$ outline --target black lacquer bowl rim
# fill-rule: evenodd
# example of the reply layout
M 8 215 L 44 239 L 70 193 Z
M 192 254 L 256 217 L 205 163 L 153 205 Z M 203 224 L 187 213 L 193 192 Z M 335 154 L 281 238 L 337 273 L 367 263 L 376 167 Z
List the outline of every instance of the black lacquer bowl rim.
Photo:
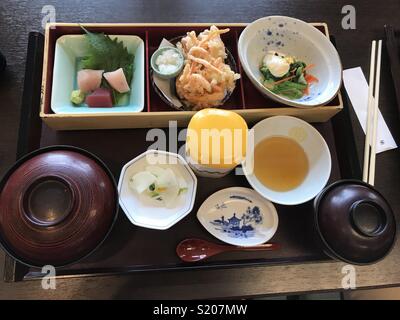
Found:
M 38 155 L 53 151 L 73 151 L 79 153 L 92 159 L 102 168 L 109 177 L 113 185 L 115 193 L 115 211 L 113 220 L 107 232 L 101 241 L 92 249 L 81 257 L 64 263 L 60 265 L 55 265 L 54 268 L 62 268 L 78 262 L 88 257 L 100 247 L 110 234 L 118 217 L 119 208 L 117 183 L 114 176 L 106 164 L 96 155 L 84 149 L 69 145 L 54 145 L 40 148 L 28 153 L 17 160 L 6 172 L 0 180 L 0 193 L 11 175 L 24 163 L 28 160 Z M 20 263 L 29 267 L 38 268 L 44 267 L 34 264 L 15 254 L 11 248 L 6 243 L 1 234 L 0 235 L 0 246 L 7 254 Z

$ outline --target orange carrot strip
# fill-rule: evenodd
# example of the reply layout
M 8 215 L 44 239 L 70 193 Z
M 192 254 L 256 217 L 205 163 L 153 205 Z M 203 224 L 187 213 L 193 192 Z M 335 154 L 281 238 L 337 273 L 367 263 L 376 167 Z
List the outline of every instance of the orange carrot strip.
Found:
M 305 79 L 307 82 L 308 83 L 319 82 L 318 78 L 317 78 L 310 74 L 306 74 L 308 75 L 305 75 Z
M 311 65 L 307 65 L 303 70 L 303 72 L 310 69 L 315 67 L 315 64 L 309 64 Z

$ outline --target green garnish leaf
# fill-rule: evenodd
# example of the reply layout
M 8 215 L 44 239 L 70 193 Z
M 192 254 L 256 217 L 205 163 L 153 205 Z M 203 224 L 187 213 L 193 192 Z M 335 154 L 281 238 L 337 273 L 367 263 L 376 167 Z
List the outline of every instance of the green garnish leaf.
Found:
M 296 76 L 298 76 L 298 77 L 302 75 L 303 73 L 303 69 L 305 68 L 301 67 L 298 67 L 296 70 Z
M 183 193 L 186 192 L 187 192 L 188 188 L 186 187 L 182 188 L 180 188 L 178 194 L 178 196 Z
M 260 68 L 260 71 L 264 77 L 264 80 L 272 80 L 274 82 L 280 79 L 275 77 L 274 77 L 270 71 L 266 66 L 264 66 Z
M 304 90 L 306 89 L 307 85 L 289 81 L 288 81 L 281 83 L 274 86 L 274 87 L 271 91 L 277 94 L 279 94 L 289 98 L 290 99 L 300 99 L 304 94 Z
M 278 87 L 278 88 L 283 90 L 286 89 L 295 89 L 302 90 L 306 89 L 307 85 L 305 84 L 288 81 L 281 83 L 275 86 Z
M 263 83 L 263 84 L 267 89 L 272 90 L 273 90 L 273 89 L 275 85 L 274 83 L 276 82 L 272 79 L 267 79 L 269 80 L 265 80 Z
M 303 95 L 303 91 L 300 90 L 295 88 L 289 88 L 283 89 L 276 86 L 272 91 L 277 94 L 279 94 L 286 97 L 290 99 L 300 99 Z
M 298 81 L 299 84 L 303 84 L 307 86 L 307 82 L 305 78 L 303 73 L 299 76 Z
M 306 64 L 304 62 L 300 61 L 296 61 L 290 65 L 290 70 L 294 70 L 298 68 L 303 68 L 303 70 L 306 66 Z

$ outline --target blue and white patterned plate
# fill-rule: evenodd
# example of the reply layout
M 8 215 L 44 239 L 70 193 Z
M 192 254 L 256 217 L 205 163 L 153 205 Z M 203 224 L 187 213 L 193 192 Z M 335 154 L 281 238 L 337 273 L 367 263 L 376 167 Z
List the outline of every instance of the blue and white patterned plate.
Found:
M 278 226 L 278 216 L 274 205 L 269 201 L 262 197 L 252 189 L 239 187 L 233 187 L 218 191 L 205 200 L 197 212 L 197 218 L 207 231 L 220 240 L 233 245 L 244 246 L 250 246 L 262 244 L 272 238 L 276 231 Z

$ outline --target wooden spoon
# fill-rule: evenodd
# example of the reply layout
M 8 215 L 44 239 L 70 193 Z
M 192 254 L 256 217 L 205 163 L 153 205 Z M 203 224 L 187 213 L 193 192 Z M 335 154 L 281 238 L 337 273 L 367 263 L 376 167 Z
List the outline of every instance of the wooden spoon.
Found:
M 278 249 L 281 245 L 274 243 L 270 243 L 254 246 L 250 246 L 246 247 L 240 246 L 222 245 L 213 243 L 205 240 L 192 238 L 194 239 L 186 239 L 180 242 L 177 246 L 176 251 L 181 260 L 188 262 L 194 262 L 203 260 L 210 257 L 224 252 L 237 251 L 263 251 L 274 250 Z

